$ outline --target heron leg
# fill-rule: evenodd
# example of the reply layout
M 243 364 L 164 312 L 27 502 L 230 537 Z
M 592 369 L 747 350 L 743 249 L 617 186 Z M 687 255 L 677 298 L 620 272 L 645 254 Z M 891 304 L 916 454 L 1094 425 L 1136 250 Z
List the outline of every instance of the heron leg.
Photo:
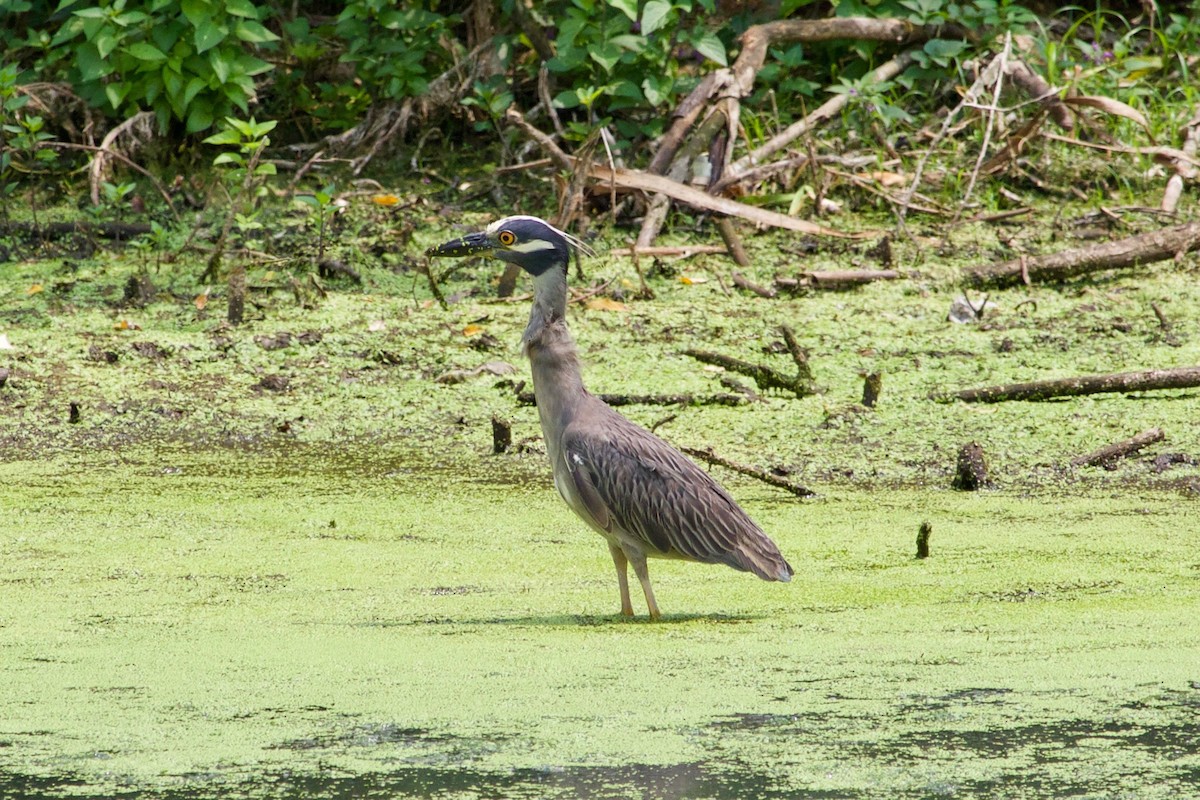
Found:
M 630 597 L 627 573 L 627 557 L 617 544 L 610 544 L 609 549 L 616 568 L 621 598 L 621 615 L 631 618 L 634 614 Z
M 661 615 L 655 599 L 648 572 L 647 562 L 644 554 L 636 557 L 631 558 L 635 573 L 640 583 L 644 593 L 648 608 L 650 618 L 653 620 L 659 619 Z

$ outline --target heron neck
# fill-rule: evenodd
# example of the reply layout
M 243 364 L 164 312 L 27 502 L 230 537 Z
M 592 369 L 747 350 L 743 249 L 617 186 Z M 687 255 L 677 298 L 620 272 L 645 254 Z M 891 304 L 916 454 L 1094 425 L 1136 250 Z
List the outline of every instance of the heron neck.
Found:
M 530 361 L 535 395 L 543 433 L 552 461 L 558 457 L 562 433 L 578 408 L 578 399 L 585 394 L 576 347 L 565 321 L 566 297 L 566 277 L 561 271 L 552 270 L 535 279 L 535 296 L 529 322 L 523 338 L 523 348 Z
M 557 321 L 565 319 L 567 299 L 567 285 L 565 269 L 552 268 L 535 277 L 534 282 L 535 287 L 534 298 L 529 320 L 522 342 L 527 348 L 531 342 L 538 338 L 543 330 Z

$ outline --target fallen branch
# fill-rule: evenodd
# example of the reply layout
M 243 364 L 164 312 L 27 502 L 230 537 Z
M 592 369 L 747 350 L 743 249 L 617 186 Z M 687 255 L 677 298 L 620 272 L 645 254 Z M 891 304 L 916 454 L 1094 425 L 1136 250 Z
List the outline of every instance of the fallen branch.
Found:
M 777 293 L 775 289 L 762 286 L 751 281 L 739 272 L 734 271 L 732 275 L 732 280 L 735 286 L 744 289 L 764 298 L 771 299 L 776 297 Z
M 1177 257 L 1182 254 L 1200 249 L 1200 220 L 1185 224 L 1138 235 L 1115 241 L 1039 256 L 1028 256 L 1000 263 L 980 266 L 967 270 L 964 276 L 968 283 L 976 287 L 1012 285 L 1024 280 L 1059 281 L 1092 272 L 1142 265 Z
M 725 198 L 712 196 L 703 191 L 662 176 L 645 174 L 621 168 L 613 170 L 604 165 L 595 164 L 589 170 L 592 177 L 602 182 L 613 181 L 618 187 L 662 194 L 699 209 L 742 218 L 760 225 L 782 228 L 808 234 L 851 239 L 875 238 L 880 234 L 876 231 L 846 233 L 807 221 Z
M 1200 366 L 1084 376 L 994 386 L 953 392 L 931 393 L 930 398 L 939 402 L 959 400 L 966 402 L 999 402 L 1015 400 L 1037 401 L 1066 396 L 1081 396 L 1102 393 L 1147 391 L 1165 389 L 1182 389 L 1200 386 Z
M 701 450 L 682 446 L 680 450 L 687 455 L 706 462 L 727 468 L 744 475 L 755 478 L 763 482 L 789 492 L 799 497 L 810 497 L 817 496 L 815 492 L 802 485 L 784 479 L 769 472 L 753 467 L 729 460 L 715 454 L 711 448 Z
M 84 234 L 122 241 L 153 232 L 149 223 L 102 222 L 58 222 L 38 224 L 20 221 L 0 222 L 0 235 L 20 235 L 42 240 L 63 238 L 75 234 Z
M 1163 440 L 1165 436 L 1161 428 L 1152 428 L 1126 440 L 1105 446 L 1089 454 L 1072 458 L 1070 462 L 1071 466 L 1076 467 L 1087 465 L 1096 465 L 1111 461 L 1131 455 L 1147 445 Z
M 776 388 L 794 392 L 798 399 L 818 393 L 816 389 L 810 378 L 800 375 L 789 377 L 768 366 L 755 364 L 721 354 L 687 348 L 683 353 L 704 363 L 721 367 L 747 376 L 753 379 L 760 390 L 767 390 Z
M 845 233 L 806 221 L 725 198 L 712 196 L 703 191 L 663 176 L 650 174 L 594 163 L 588 165 L 588 176 L 600 182 L 622 188 L 663 195 L 703 210 L 742 218 L 760 225 L 783 228 L 813 235 L 858 239 L 878 236 L 877 232 Z M 519 128 L 543 148 L 557 166 L 573 173 L 577 167 L 579 159 L 564 152 L 546 135 L 527 122 L 519 111 L 510 107 L 505 119 Z
M 840 290 L 853 288 L 875 281 L 900 279 L 900 272 L 893 270 L 839 270 L 837 271 L 813 271 L 802 273 L 799 278 L 775 277 L 775 284 L 778 289 L 793 292 L 803 289 Z

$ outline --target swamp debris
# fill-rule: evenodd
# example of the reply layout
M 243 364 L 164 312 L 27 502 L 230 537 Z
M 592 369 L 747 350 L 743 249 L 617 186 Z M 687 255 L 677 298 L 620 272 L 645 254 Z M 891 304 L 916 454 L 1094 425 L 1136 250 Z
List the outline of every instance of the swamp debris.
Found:
M 1200 386 L 1200 365 L 1176 368 L 1093 375 L 1001 385 L 952 392 L 932 393 L 929 398 L 939 402 L 951 402 L 958 400 L 970 402 L 1038 401 L 1058 397 L 1088 395 L 1102 393 L 1194 388 Z
M 1138 266 L 1178 257 L 1200 248 L 1200 220 L 1133 236 L 1118 240 L 1039 256 L 1026 256 L 1003 262 L 978 266 L 967 270 L 964 277 L 972 285 L 978 287 L 998 287 L 1024 283 L 1061 281 L 1092 272 Z
M 722 354 L 694 349 L 685 349 L 683 354 L 710 365 L 717 366 L 745 375 L 754 380 L 759 390 L 780 389 L 793 392 L 798 399 L 818 393 L 809 375 L 788 376 L 769 366 L 756 364 Z
M 1162 473 L 1176 465 L 1181 464 L 1192 466 L 1197 465 L 1197 460 L 1193 457 L 1184 453 L 1161 453 L 1154 458 L 1153 465 L 1153 470 L 1157 473 Z
M 751 281 L 738 271 L 732 272 L 732 280 L 735 286 L 767 299 L 772 299 L 776 297 L 777 293 L 776 289 L 762 286 Z
M 871 282 L 886 280 L 895 280 L 901 277 L 899 272 L 894 270 L 835 270 L 831 271 L 809 271 L 801 273 L 796 277 L 776 277 L 774 282 L 777 289 L 782 291 L 795 292 L 806 289 L 838 291 L 853 289 Z
M 0 221 L 0 235 L 13 236 L 43 241 L 60 239 L 78 234 L 120 241 L 128 241 L 140 236 L 149 234 L 153 231 L 150 223 L 114 222 L 91 222 L 87 221 L 35 223 L 20 221 Z
M 927 521 L 923 521 L 920 526 L 916 540 L 916 559 L 927 559 L 930 555 L 929 543 L 932 531 L 932 524 Z
M 711 448 L 701 449 L 681 446 L 680 450 L 687 455 L 710 464 L 718 465 L 784 490 L 798 497 L 811 497 L 816 496 L 815 492 L 802 485 L 793 482 L 767 471 L 727 459 L 714 453 Z
M 516 367 L 506 362 L 492 361 L 473 368 L 463 369 L 452 369 L 440 374 L 435 378 L 433 382 L 450 385 L 457 384 L 483 375 L 502 376 L 517 373 Z
M 1140 433 L 1128 439 L 1105 446 L 1091 453 L 1073 458 L 1069 461 L 1072 467 L 1098 465 L 1102 466 L 1118 459 L 1132 455 L 1147 445 L 1163 440 L 1165 436 L 1162 429 L 1156 427 Z
M 786 348 L 797 368 L 797 375 L 788 376 L 770 366 L 757 364 L 721 354 L 691 348 L 684 350 L 683 354 L 710 365 L 717 366 L 746 376 L 754 380 L 759 390 L 780 389 L 793 392 L 798 399 L 819 393 L 820 388 L 815 385 L 808 359 L 808 354 L 799 344 L 790 326 L 782 325 L 781 330 Z
M 246 291 L 246 274 L 244 266 L 239 264 L 230 270 L 228 277 L 227 321 L 232 325 L 239 325 L 243 322 Z
M 1174 332 L 1173 325 L 1159 305 L 1152 302 L 1151 308 L 1159 323 L 1159 332 L 1157 336 L 1162 342 L 1172 347 L 1178 347 L 1182 346 L 1182 342 Z
M 878 372 L 874 372 L 864 375 L 864 384 L 861 404 L 867 408 L 875 408 L 882 389 L 882 374 Z
M 988 487 L 987 467 L 982 446 L 973 441 L 962 446 L 959 451 L 957 457 L 955 477 L 952 482 L 952 488 L 961 491 L 975 491 Z
M 496 416 L 492 416 L 491 422 L 493 442 L 492 453 L 496 455 L 505 453 L 512 447 L 512 428 L 511 423 Z

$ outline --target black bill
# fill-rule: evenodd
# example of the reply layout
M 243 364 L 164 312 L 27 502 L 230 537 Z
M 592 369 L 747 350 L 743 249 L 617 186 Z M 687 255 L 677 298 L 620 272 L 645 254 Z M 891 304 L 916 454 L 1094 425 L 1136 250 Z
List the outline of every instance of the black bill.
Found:
M 425 252 L 428 257 L 459 257 L 491 253 L 496 247 L 486 233 L 480 232 L 447 242 L 438 246 L 430 248 Z

